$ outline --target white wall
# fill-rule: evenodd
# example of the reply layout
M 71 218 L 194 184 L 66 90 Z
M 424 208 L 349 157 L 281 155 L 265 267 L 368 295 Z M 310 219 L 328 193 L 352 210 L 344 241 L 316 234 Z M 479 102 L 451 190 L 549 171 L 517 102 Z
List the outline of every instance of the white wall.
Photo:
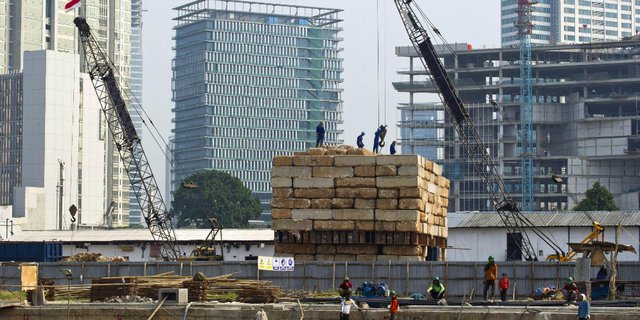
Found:
M 447 250 L 446 257 L 448 261 L 486 261 L 490 255 L 495 257 L 497 261 L 502 261 L 506 260 L 507 233 L 505 228 L 449 228 L 448 246 L 452 248 Z M 562 248 L 566 252 L 569 250 L 567 242 L 580 242 L 591 232 L 591 228 L 585 227 L 565 227 L 563 228 L 543 228 L 542 230 Z M 636 227 L 627 228 L 620 234 L 619 243 L 633 245 L 639 253 L 638 237 L 640 234 L 640 228 Z M 536 254 L 542 249 L 542 255 L 537 256 L 539 260 L 544 261 L 547 255 L 555 253 L 542 239 L 536 236 L 533 232 L 529 231 L 528 233 Z M 619 254 L 618 259 L 621 261 L 640 261 L 639 255 L 626 252 Z M 614 242 L 615 240 L 615 228 L 606 228 L 604 240 Z

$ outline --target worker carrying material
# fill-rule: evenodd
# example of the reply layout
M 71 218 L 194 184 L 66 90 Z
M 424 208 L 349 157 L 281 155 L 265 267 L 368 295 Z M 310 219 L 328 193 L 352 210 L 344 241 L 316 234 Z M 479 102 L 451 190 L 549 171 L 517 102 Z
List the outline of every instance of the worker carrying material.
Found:
M 440 282 L 440 280 L 438 276 L 434 276 L 433 279 L 432 283 L 427 290 L 433 300 L 439 300 L 443 298 L 444 297 L 445 289 L 444 285 Z
M 578 288 L 574 281 L 572 277 L 567 277 L 565 281 L 565 284 L 562 290 L 562 292 L 566 302 L 569 302 L 576 301 L 579 293 Z
M 357 138 L 357 147 L 360 148 L 364 148 L 364 145 L 363 138 L 365 134 L 365 132 L 361 132 L 361 133 Z
M 495 282 L 497 278 L 498 271 L 498 267 L 494 260 L 494 256 L 488 256 L 488 262 L 484 268 L 485 273 L 484 288 L 484 300 L 487 301 L 489 300 L 488 293 L 490 287 L 491 289 L 491 300 L 493 300 L 495 295 Z
M 341 301 L 341 308 L 340 319 L 343 320 L 349 320 L 350 318 L 350 313 L 351 307 L 353 307 L 357 310 L 359 309 L 357 305 L 354 300 L 351 299 L 351 290 L 349 290 L 349 292 Z
M 390 146 L 390 153 L 391 155 L 395 155 L 396 153 L 396 141 L 394 140 Z
M 325 133 L 324 123 L 321 121 L 316 128 L 316 148 L 324 145 Z

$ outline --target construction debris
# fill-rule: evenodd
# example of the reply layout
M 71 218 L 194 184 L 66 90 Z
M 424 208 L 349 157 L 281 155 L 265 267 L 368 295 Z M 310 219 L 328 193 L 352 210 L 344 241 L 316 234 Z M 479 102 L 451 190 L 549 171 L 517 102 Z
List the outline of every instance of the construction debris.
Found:
M 105 257 L 100 253 L 91 253 L 87 252 L 85 253 L 78 253 L 63 259 L 63 262 L 125 262 L 129 260 L 124 257 L 120 256 L 112 257 Z
M 108 298 L 100 302 L 109 303 L 151 303 L 155 302 L 153 298 L 144 297 L 133 295 L 128 295 L 124 296 L 117 296 Z
M 297 153 L 293 156 L 278 156 L 273 158 L 272 181 L 273 194 L 272 203 L 272 227 L 276 232 L 275 253 L 293 255 L 298 261 L 313 260 L 331 261 L 414 260 L 424 260 L 429 248 L 446 248 L 447 229 L 446 220 L 450 181 L 442 176 L 442 166 L 417 155 L 374 155 L 366 149 L 358 149 L 348 146 L 313 148 L 303 153 Z

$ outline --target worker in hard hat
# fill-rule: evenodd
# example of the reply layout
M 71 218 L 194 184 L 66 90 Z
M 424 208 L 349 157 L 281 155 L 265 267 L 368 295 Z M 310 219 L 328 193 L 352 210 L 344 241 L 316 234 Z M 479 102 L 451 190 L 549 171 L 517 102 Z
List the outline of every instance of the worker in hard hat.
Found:
M 345 276 L 343 281 L 340 285 L 339 288 L 341 298 L 342 297 L 344 297 L 348 294 L 346 293 L 352 289 L 352 284 L 349 277 L 347 276 Z
M 399 308 L 398 298 L 395 291 L 391 289 L 390 294 L 391 299 L 391 303 L 389 306 L 389 311 L 390 315 L 389 320 L 396 320 L 396 318 Z
M 357 147 L 360 148 L 364 148 L 364 145 L 363 138 L 365 134 L 365 132 L 361 132 L 361 133 L 357 138 Z
M 498 267 L 494 260 L 495 260 L 493 256 L 488 256 L 488 262 L 484 268 L 485 275 L 484 284 L 484 300 L 489 302 L 488 292 L 491 287 L 491 301 L 493 301 L 495 294 L 495 282 L 497 278 L 498 272 Z
M 576 301 L 577 298 L 579 293 L 578 288 L 572 277 L 567 277 L 565 281 L 565 284 L 562 290 L 562 292 L 566 302 L 569 302 Z
M 393 141 L 392 142 L 390 146 L 390 153 L 391 155 L 395 155 L 396 153 L 396 142 L 395 140 Z
M 325 133 L 324 123 L 321 121 L 316 128 L 316 148 L 324 145 Z
M 438 276 L 433 276 L 432 281 L 432 283 L 427 290 L 433 300 L 439 300 L 443 298 L 444 297 L 445 289 L 444 285 L 440 282 L 440 280 Z

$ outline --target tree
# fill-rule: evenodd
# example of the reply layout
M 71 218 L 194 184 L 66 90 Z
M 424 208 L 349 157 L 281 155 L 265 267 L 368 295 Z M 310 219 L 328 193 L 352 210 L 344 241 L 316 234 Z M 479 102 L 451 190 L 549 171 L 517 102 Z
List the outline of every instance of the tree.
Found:
M 585 194 L 585 198 L 579 202 L 577 206 L 574 207 L 574 210 L 579 211 L 614 211 L 619 209 L 615 204 L 614 198 L 613 194 L 598 182 L 595 182 L 591 188 L 587 190 Z
M 194 225 L 198 228 L 206 228 L 211 227 L 207 218 L 214 217 L 226 228 L 242 228 L 248 226 L 248 220 L 257 218 L 262 212 L 260 201 L 245 187 L 239 179 L 226 173 L 214 170 L 206 170 L 195 173 L 184 181 L 190 182 L 182 185 L 174 194 L 172 204 L 173 212 L 178 218 L 178 227 L 184 227 Z

